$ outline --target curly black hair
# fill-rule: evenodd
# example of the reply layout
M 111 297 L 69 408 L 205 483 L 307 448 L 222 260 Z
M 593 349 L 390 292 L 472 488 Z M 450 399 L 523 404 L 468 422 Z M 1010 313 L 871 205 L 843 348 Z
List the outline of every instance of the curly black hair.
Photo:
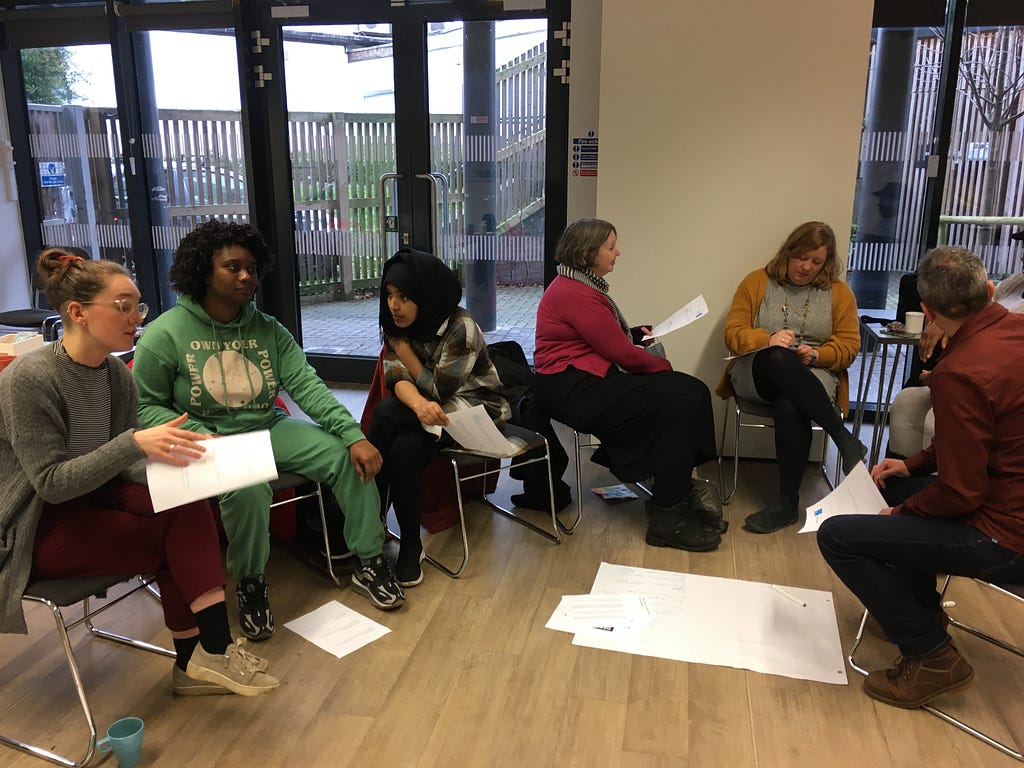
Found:
M 196 227 L 182 239 L 174 254 L 169 276 L 172 285 L 177 292 L 199 302 L 203 301 L 207 288 L 207 280 L 212 268 L 212 257 L 224 248 L 233 245 L 244 247 L 254 256 L 260 281 L 273 265 L 273 255 L 259 231 L 253 225 L 211 220 Z

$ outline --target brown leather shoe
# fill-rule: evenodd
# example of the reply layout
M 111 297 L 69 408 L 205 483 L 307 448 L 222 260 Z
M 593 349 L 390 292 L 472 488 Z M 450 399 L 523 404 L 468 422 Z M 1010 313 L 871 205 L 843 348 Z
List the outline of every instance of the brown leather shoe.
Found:
M 868 614 L 865 624 L 864 629 L 870 635 L 887 643 L 892 643 L 892 641 L 873 615 Z M 939 615 L 943 625 L 943 630 L 947 629 L 950 623 L 950 617 L 944 610 L 940 610 Z
M 927 656 L 909 659 L 900 657 L 895 668 L 870 672 L 862 686 L 869 697 L 890 705 L 908 709 L 921 707 L 940 695 L 964 690 L 972 684 L 975 674 L 973 668 L 963 657 L 953 643 L 949 642 L 939 650 Z

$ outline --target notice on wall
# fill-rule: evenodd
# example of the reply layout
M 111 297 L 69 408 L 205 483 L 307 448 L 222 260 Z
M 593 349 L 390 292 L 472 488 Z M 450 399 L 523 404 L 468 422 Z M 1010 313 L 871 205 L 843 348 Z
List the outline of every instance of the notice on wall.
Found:
M 579 177 L 596 177 L 598 173 L 598 139 L 593 131 L 588 131 L 586 137 L 572 137 L 572 175 Z

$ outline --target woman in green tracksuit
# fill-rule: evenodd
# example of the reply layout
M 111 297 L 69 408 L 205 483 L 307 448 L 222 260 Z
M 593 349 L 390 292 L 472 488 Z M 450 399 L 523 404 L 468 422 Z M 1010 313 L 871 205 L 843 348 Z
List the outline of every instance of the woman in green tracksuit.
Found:
M 403 590 L 396 584 L 387 559 L 382 556 L 384 531 L 379 514 L 380 500 L 373 478 L 383 464 L 379 452 L 367 441 L 353 417 L 322 382 L 289 332 L 274 318 L 255 309 L 251 298 L 273 259 L 263 238 L 252 226 L 210 220 L 184 237 L 175 253 L 169 279 L 180 294 L 177 305 L 153 321 L 140 338 L 134 354 L 133 372 L 139 389 L 139 419 L 143 427 L 164 423 L 178 413 L 189 413 L 182 429 L 224 435 L 268 429 L 278 469 L 328 484 L 345 515 L 344 534 L 348 546 L 361 560 L 352 577 L 353 587 L 383 610 L 398 607 L 404 600 Z M 220 495 L 218 501 L 228 541 L 226 567 L 235 579 L 241 628 L 251 639 L 263 639 L 273 634 L 274 624 L 263 574 L 269 554 L 269 484 L 263 483 Z M 316 424 L 287 416 L 274 402 L 284 390 Z

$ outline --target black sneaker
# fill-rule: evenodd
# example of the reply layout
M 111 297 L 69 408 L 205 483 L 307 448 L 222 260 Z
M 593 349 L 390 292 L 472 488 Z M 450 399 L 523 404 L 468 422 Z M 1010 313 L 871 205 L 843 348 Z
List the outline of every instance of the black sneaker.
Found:
M 403 603 L 405 598 L 403 589 L 395 581 L 389 564 L 383 555 L 379 554 L 369 559 L 360 559 L 351 579 L 353 588 L 365 596 L 377 607 L 384 610 L 390 610 L 398 607 Z
M 240 579 L 236 586 L 236 593 L 240 627 L 245 635 L 252 640 L 257 641 L 268 639 L 275 631 L 273 615 L 269 603 L 268 591 L 263 574 L 252 577 L 247 577 Z

